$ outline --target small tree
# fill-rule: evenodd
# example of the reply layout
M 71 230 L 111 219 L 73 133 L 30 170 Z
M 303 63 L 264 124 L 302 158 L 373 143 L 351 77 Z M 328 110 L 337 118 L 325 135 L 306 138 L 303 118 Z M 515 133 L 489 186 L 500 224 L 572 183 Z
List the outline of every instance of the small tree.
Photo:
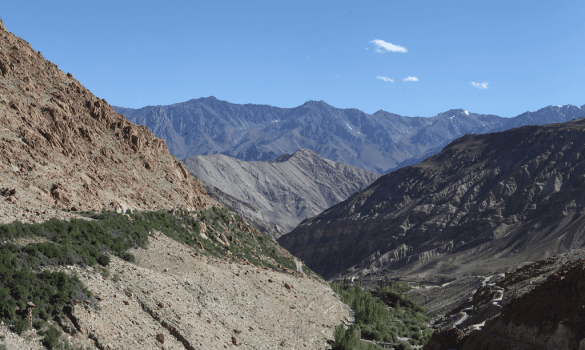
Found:
M 351 324 L 346 331 L 343 325 L 340 325 L 335 328 L 334 337 L 335 335 L 335 341 L 333 345 L 333 350 L 352 350 L 357 349 L 359 342 L 361 338 L 361 334 L 360 327 L 354 324 Z

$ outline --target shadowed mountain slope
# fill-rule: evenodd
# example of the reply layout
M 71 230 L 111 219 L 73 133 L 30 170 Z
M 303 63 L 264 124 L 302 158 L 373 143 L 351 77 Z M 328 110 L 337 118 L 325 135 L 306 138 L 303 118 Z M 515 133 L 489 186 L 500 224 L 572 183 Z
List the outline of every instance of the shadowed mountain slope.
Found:
M 415 274 L 421 277 L 495 270 L 497 266 L 513 266 L 522 261 L 533 261 L 551 254 L 583 246 L 585 222 L 585 148 L 585 118 L 571 122 L 542 126 L 531 126 L 485 135 L 466 135 L 452 142 L 441 152 L 416 165 L 400 169 L 382 177 L 369 187 L 319 215 L 303 222 L 293 231 L 279 239 L 279 243 L 327 278 L 345 273 L 396 270 L 402 274 Z
M 374 182 L 380 175 L 363 170 L 356 167 L 324 159 L 311 150 L 303 149 L 291 155 L 283 155 L 273 162 L 255 161 L 244 161 L 223 155 L 212 155 L 191 157 L 184 160 L 185 167 L 199 179 L 229 195 L 256 208 L 258 217 L 277 226 L 268 232 L 275 238 L 291 230 L 304 219 L 315 215 L 347 198 L 352 194 Z

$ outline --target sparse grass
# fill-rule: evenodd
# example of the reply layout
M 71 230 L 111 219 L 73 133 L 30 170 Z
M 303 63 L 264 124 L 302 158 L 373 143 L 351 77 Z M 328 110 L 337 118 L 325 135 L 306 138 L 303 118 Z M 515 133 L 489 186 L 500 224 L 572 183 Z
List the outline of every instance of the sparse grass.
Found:
M 106 268 L 98 267 L 98 270 L 104 279 L 110 277 L 110 273 L 109 272 Z

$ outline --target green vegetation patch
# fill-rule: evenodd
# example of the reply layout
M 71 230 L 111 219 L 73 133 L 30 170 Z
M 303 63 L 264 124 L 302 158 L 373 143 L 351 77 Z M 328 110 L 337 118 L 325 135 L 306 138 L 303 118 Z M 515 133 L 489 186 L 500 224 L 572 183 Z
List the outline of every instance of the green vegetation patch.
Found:
M 429 319 L 425 314 L 426 310 L 415 303 L 406 292 L 410 289 L 405 283 L 395 282 L 389 285 L 383 281 L 381 286 L 371 292 L 363 290 L 360 284 L 351 285 L 347 283 L 341 284 L 331 284 L 332 289 L 342 297 L 342 301 L 351 307 L 355 313 L 355 324 L 361 332 L 361 339 L 398 343 L 400 348 L 408 349 L 412 345 L 422 345 L 428 343 L 434 330 L 426 325 Z M 340 349 L 351 349 L 344 345 L 341 337 L 341 331 L 336 330 L 336 342 Z M 409 338 L 409 344 L 399 341 L 398 337 Z M 347 337 L 344 332 L 343 337 Z
M 377 350 L 383 348 L 375 344 L 361 341 L 361 332 L 359 326 L 354 324 L 349 326 L 347 330 L 345 329 L 344 325 L 338 325 L 335 329 L 334 333 L 335 341 L 332 347 L 332 350 Z
M 233 260 L 244 259 L 255 265 L 282 271 L 286 268 L 295 271 L 296 265 L 290 254 L 277 244 L 274 240 L 264 233 L 253 229 L 237 215 L 233 214 L 225 207 L 221 208 L 215 206 L 208 209 L 202 210 L 198 212 L 200 222 L 204 223 L 207 229 L 206 234 L 209 238 L 205 239 L 199 238 L 200 242 L 207 253 L 213 256 L 222 257 L 226 255 L 229 250 Z M 173 236 L 171 232 L 168 236 L 179 241 L 190 245 L 194 245 L 194 238 L 188 239 Z M 304 272 L 310 276 L 317 277 L 317 274 L 307 268 Z M 230 246 L 225 245 L 221 240 L 220 233 L 224 235 Z

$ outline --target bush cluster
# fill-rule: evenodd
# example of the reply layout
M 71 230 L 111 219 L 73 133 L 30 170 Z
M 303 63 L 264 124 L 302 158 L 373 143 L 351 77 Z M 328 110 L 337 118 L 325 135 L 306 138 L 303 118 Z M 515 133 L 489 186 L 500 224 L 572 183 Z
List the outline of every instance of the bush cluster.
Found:
M 364 342 L 361 341 L 361 334 L 359 326 L 354 324 L 349 326 L 347 331 L 343 325 L 338 325 L 335 329 L 334 334 L 335 340 L 332 347 L 332 350 L 378 350 L 382 348 L 376 345 L 376 344 Z
M 395 282 L 389 285 L 383 283 L 379 288 L 370 292 L 362 289 L 359 283 L 354 285 L 344 284 L 331 284 L 332 289 L 342 297 L 343 302 L 350 306 L 355 311 L 355 324 L 360 327 L 362 339 L 400 343 L 397 337 L 407 337 L 411 345 L 420 345 L 428 343 L 432 334 L 432 329 L 425 324 L 430 320 L 425 314 L 426 310 L 415 303 L 406 292 L 409 288 L 405 283 Z M 399 347 L 407 347 L 406 343 Z

